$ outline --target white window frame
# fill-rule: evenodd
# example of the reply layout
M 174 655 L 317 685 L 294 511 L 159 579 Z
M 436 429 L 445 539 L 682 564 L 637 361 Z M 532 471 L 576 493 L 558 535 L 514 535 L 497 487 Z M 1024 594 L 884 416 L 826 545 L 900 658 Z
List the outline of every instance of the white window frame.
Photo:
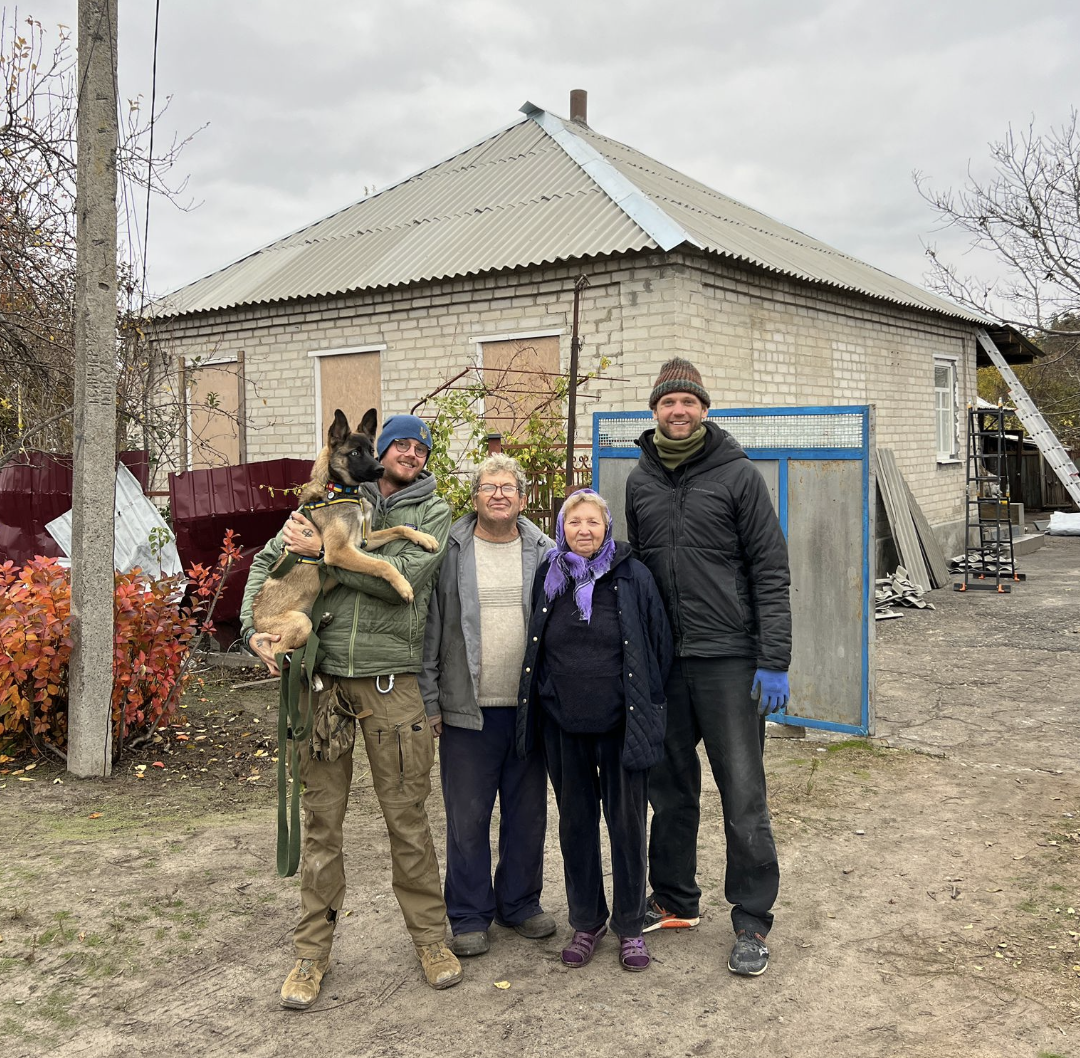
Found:
M 934 422 L 936 457 L 938 464 L 949 464 L 959 462 L 958 399 L 958 357 L 946 355 L 935 355 L 933 359 Z M 937 376 L 939 368 L 948 371 L 948 385 L 939 387 Z

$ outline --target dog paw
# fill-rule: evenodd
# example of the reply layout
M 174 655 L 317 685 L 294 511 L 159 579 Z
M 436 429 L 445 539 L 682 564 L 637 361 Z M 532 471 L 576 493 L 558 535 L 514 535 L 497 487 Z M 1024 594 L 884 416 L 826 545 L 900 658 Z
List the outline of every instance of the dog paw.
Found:
M 409 581 L 390 566 L 390 573 L 386 577 L 388 582 L 406 603 L 412 603 L 414 596 L 414 591 Z
M 439 541 L 434 537 L 429 534 L 423 533 L 418 533 L 417 543 L 426 550 L 433 553 L 439 551 L 440 547 Z

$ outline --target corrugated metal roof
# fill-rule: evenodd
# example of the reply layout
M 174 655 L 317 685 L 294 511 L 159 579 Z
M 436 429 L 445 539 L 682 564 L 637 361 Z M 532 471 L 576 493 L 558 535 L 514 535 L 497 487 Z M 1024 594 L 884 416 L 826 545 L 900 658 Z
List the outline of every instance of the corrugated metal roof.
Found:
M 722 194 L 633 149 L 579 125 L 573 125 L 579 135 L 605 157 L 620 174 L 630 180 L 705 249 L 742 260 L 795 278 L 832 285 L 898 303 L 983 323 L 986 319 L 861 261 L 736 200 Z
M 160 317 L 262 302 L 341 293 L 351 290 L 381 287 L 651 247 L 656 244 L 534 121 L 524 121 L 417 175 L 349 207 L 171 295 L 154 307 Z
M 526 119 L 405 180 L 286 237 L 162 299 L 154 308 L 159 317 L 383 287 L 636 250 L 695 246 L 799 279 L 826 284 L 904 305 L 985 323 L 981 317 L 860 261 L 713 190 L 619 142 L 526 103 Z

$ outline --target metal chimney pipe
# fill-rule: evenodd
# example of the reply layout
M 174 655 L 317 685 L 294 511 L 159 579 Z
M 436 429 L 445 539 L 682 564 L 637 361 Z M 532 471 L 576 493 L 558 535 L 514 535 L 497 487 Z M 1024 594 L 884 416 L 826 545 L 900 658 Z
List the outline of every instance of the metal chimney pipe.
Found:
M 570 120 L 587 126 L 587 91 L 580 89 L 573 89 L 570 94 Z

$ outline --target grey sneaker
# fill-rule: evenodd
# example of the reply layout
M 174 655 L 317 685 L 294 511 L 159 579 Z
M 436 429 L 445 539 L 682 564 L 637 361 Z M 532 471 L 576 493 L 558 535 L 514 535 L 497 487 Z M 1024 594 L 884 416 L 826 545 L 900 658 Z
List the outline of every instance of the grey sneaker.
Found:
M 471 931 L 453 935 L 449 947 L 454 954 L 459 957 L 472 957 L 486 953 L 489 949 L 489 937 L 487 931 Z
M 736 939 L 728 961 L 728 968 L 732 973 L 745 976 L 757 976 L 763 974 L 768 966 L 769 951 L 762 935 L 746 929 L 739 929 L 736 934 Z

